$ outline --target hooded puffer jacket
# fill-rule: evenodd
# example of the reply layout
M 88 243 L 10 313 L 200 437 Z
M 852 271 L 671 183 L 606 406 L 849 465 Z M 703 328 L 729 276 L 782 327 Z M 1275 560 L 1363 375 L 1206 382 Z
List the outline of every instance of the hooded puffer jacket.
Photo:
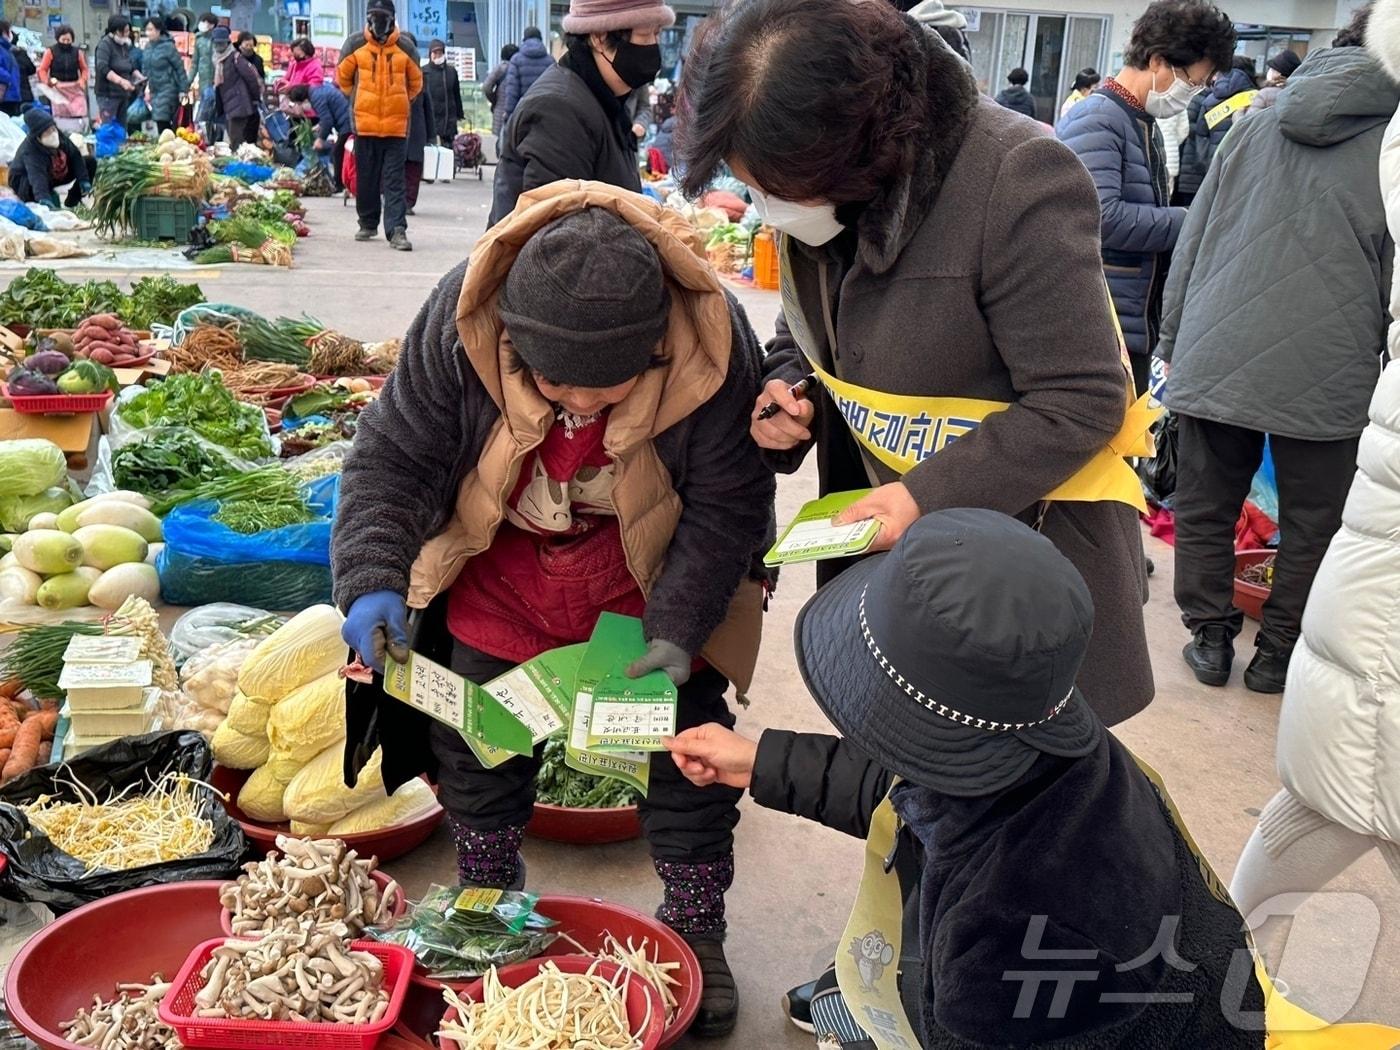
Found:
M 1400 647 L 1400 363 L 1400 319 L 1390 325 L 1388 338 L 1391 360 L 1370 400 L 1370 423 L 1361 435 L 1357 472 L 1344 512 L 1342 529 L 1336 534 L 1317 574 L 1303 620 L 1303 633 L 1292 658 L 1280 719 L 1277 749 L 1280 777 L 1292 794 L 1316 811 L 1354 831 L 1400 843 Z M 1398 111 L 1386 130 L 1380 158 L 1380 184 L 1392 238 L 1400 235 L 1400 115 Z M 1400 78 L 1400 3 L 1386 1 L 1376 6 L 1368 31 L 1368 47 L 1394 77 Z M 1391 289 L 1390 316 L 1400 318 L 1400 281 Z
M 143 72 L 147 75 L 152 118 L 158 121 L 173 122 L 178 112 L 180 95 L 189 89 L 189 79 L 184 62 L 171 36 L 164 34 L 146 47 L 142 65 Z
M 415 52 L 400 44 L 400 30 L 394 29 L 382 45 L 367 34 L 354 38 L 359 43 L 344 50 L 336 73 L 341 92 L 353 97 L 354 122 L 357 134 L 370 137 L 405 138 L 409 133 L 411 101 L 423 90 L 423 75 Z
M 1167 282 L 1158 355 L 1172 364 L 1165 400 L 1172 412 L 1300 440 L 1327 441 L 1355 438 L 1364 429 L 1385 343 L 1393 250 L 1376 173 L 1385 128 L 1400 103 L 1400 88 L 1362 47 L 1344 47 L 1315 52 L 1300 66 L 1276 105 L 1241 122 L 1222 145 L 1188 214 Z
M 522 42 L 520 50 L 510 60 L 501 90 L 501 104 L 502 124 L 509 120 L 521 100 L 539 78 L 555 63 L 541 40 L 529 39 Z
M 405 595 L 411 609 L 426 609 L 411 640 L 415 650 L 446 663 L 431 638 L 444 596 L 470 558 L 491 546 L 504 515 L 504 501 L 528 452 L 540 443 L 554 423 L 554 411 L 525 374 L 507 368 L 509 343 L 497 308 L 497 294 L 525 241 L 553 220 L 591 206 L 609 209 L 644 234 L 662 260 L 673 302 L 662 347 L 669 364 L 643 373 L 632 393 L 610 411 L 604 447 L 618 469 L 612 497 L 629 569 L 647 600 L 644 622 L 648 638 L 664 638 L 703 656 L 743 692 L 752 678 L 761 630 L 762 588 L 750 575 L 754 555 L 769 543 L 774 482 L 749 434 L 748 417 L 759 389 L 760 348 L 741 307 L 725 292 L 704 258 L 703 244 L 683 217 L 643 197 L 600 183 L 562 181 L 522 197 L 518 209 L 478 241 L 469 261 L 446 276 L 409 330 L 399 362 L 381 397 L 362 419 L 345 470 L 332 546 L 335 599 L 343 609 L 365 594 L 384 589 Z M 397 701 L 352 689 L 347 695 L 349 758 L 366 742 L 377 703 L 388 705 L 377 721 L 386 785 L 416 777 L 430 760 L 425 723 Z
M 1245 106 L 1254 99 L 1257 92 L 1253 80 L 1241 69 L 1231 69 L 1217 80 L 1209 92 L 1204 93 L 1192 101 L 1189 109 L 1190 133 L 1181 146 L 1179 174 L 1177 188 L 1181 193 L 1194 194 L 1198 192 L 1219 146 L 1234 123 L 1234 114 L 1226 115 L 1212 125 L 1210 115 L 1217 107 L 1238 96 L 1248 96 L 1240 103 Z

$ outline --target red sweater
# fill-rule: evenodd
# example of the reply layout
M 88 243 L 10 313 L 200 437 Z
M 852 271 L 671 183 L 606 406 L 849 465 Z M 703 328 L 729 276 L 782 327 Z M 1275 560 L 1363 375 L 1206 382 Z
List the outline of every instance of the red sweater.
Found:
M 506 505 L 506 517 L 489 549 L 470 559 L 450 591 L 446 621 L 454 638 L 482 652 L 519 664 L 550 649 L 588 640 L 602 611 L 641 617 L 645 599 L 627 567 L 618 523 L 610 503 L 614 468 L 603 446 L 607 414 L 583 421 L 561 414 L 542 444 L 527 458 Z

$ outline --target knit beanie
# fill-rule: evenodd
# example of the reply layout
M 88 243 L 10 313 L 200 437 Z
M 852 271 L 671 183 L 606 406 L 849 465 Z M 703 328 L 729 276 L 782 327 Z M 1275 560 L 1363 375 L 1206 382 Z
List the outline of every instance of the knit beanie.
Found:
M 967 19 L 961 12 L 947 9 L 941 0 L 922 0 L 924 1 L 911 8 L 908 13 L 914 19 L 925 25 L 965 30 L 967 26 Z
M 676 17 L 675 11 L 660 0 L 571 0 L 569 13 L 561 20 L 564 33 L 583 35 L 637 29 L 661 29 L 674 25 Z
M 1269 68 L 1273 69 L 1286 78 L 1292 75 L 1301 64 L 1301 60 L 1294 51 L 1285 49 L 1270 57 L 1266 64 Z
M 23 120 L 28 132 L 34 135 L 40 135 L 45 131 L 54 126 L 56 122 L 49 111 L 39 106 L 35 106 L 24 113 Z
M 386 13 L 392 16 L 396 16 L 396 11 L 394 3 L 390 0 L 370 0 L 367 9 L 366 14 L 378 12 Z
M 622 384 L 646 371 L 667 328 L 670 302 L 661 263 L 653 247 L 641 233 L 613 213 L 602 208 L 589 208 L 563 217 L 538 230 L 521 249 L 501 289 L 497 308 L 517 352 L 527 365 L 556 384 L 602 389 Z

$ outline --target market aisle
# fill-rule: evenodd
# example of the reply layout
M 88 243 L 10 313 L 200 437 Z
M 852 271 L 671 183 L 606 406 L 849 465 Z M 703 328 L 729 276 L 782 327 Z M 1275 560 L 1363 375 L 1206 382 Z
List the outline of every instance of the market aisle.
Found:
M 1200 845 L 1226 880 L 1264 802 L 1276 789 L 1272 755 L 1279 699 L 1246 692 L 1236 679 L 1228 690 L 1206 690 L 1187 673 L 1178 654 L 1185 639 L 1171 595 L 1171 551 L 1149 540 L 1159 570 L 1146 615 L 1159 691 L 1152 707 L 1120 730 L 1124 740 L 1164 775 Z M 759 809 L 746 801 L 738 834 L 738 875 L 731 899 L 729 954 L 745 998 L 738 1029 L 728 1040 L 707 1044 L 719 1048 L 810 1048 L 812 1041 L 784 1023 L 776 1007 L 783 990 L 816 974 L 831 958 L 855 888 L 860 845 L 831 832 Z M 308 201 L 313 235 L 299 246 L 296 268 L 288 272 L 253 266 L 227 266 L 202 284 L 210 298 L 250 306 L 267 315 L 309 313 L 362 339 L 400 336 L 433 285 L 467 254 L 484 226 L 490 187 L 489 180 L 461 179 L 449 185 L 425 186 L 412 224 L 413 254 L 396 254 L 383 242 L 353 243 L 354 211 L 336 199 Z M 802 687 L 791 650 L 792 621 L 814 585 L 810 567 L 786 571 L 765 626 L 765 643 L 749 709 L 740 715 L 740 729 L 756 736 L 766 725 L 823 731 L 829 729 Z M 605 896 L 649 911 L 658 902 L 659 886 L 640 842 L 583 850 L 527 840 L 531 888 Z M 1385 927 L 1370 979 L 1358 1004 L 1337 996 L 1329 959 L 1350 940 L 1347 923 L 1323 921 L 1290 984 L 1312 990 L 1304 1002 L 1328 1016 L 1400 1023 L 1400 1003 L 1385 976 L 1400 971 L 1400 932 Z M 414 893 L 453 875 L 455 853 L 443 832 L 412 856 L 387 866 Z M 1366 858 L 1332 888 L 1370 896 L 1383 915 L 1400 914 L 1400 891 L 1376 858 Z M 815 492 L 815 472 L 810 469 L 779 485 L 780 516 L 788 517 Z M 771 293 L 743 291 L 739 294 L 761 336 L 771 331 L 778 298 Z M 0 285 L 22 271 L 2 269 Z

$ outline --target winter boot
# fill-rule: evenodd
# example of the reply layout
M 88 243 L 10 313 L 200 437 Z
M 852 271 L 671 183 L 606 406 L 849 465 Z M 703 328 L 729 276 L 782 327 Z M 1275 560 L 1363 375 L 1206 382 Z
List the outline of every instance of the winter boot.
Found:
M 390 246 L 395 250 L 409 252 L 413 251 L 411 243 L 408 239 L 404 228 L 401 227 L 393 231 L 389 239 Z
M 366 242 L 374 240 L 377 235 L 377 230 L 366 228 L 361 226 L 357 228 L 356 234 L 354 239 L 358 242 Z
M 655 860 L 655 866 L 664 886 L 664 900 L 656 916 L 679 933 L 693 949 L 701 965 L 703 984 L 700 1007 L 690 1033 L 700 1038 L 715 1038 L 727 1035 L 735 1028 L 739 1006 L 739 993 L 723 949 L 723 940 L 726 927 L 724 894 L 733 882 L 734 860 L 732 852 L 703 864 Z
M 509 826 L 488 832 L 469 827 L 454 817 L 449 816 L 449 826 L 457 850 L 459 879 L 463 884 L 511 890 L 523 890 L 526 877 L 526 865 L 519 851 L 524 832 L 523 826 Z
M 1234 656 L 1233 643 L 1227 627 L 1219 624 L 1208 624 L 1196 631 L 1193 640 L 1183 649 L 1183 658 L 1200 683 L 1211 686 L 1223 686 L 1228 683 Z
M 1266 639 L 1260 638 L 1255 656 L 1244 673 L 1244 684 L 1252 691 L 1265 694 L 1278 694 L 1284 692 L 1288 668 L 1291 658 L 1291 650 L 1285 651 Z

